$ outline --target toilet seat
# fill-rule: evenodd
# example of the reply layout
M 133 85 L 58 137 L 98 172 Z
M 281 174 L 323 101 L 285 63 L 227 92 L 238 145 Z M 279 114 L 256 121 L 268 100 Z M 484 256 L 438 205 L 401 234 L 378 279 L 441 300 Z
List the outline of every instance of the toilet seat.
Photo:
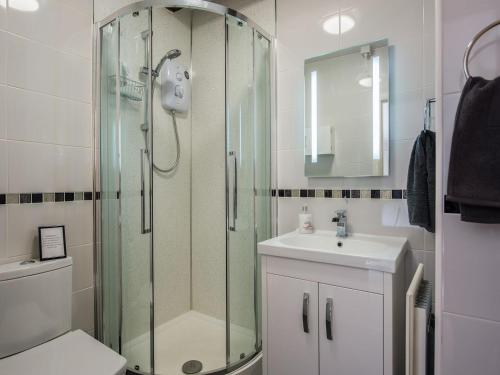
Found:
M 126 359 L 79 329 L 65 334 L 50 341 L 25 351 L 0 360 L 0 374 L 12 375 L 124 375 L 126 370 Z

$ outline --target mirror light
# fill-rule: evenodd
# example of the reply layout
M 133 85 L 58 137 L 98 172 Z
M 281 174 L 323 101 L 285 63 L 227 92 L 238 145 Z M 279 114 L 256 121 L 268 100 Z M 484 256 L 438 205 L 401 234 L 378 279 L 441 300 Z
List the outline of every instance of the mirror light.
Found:
M 38 0 L 9 0 L 9 8 L 11 8 L 20 11 L 29 12 L 33 12 L 38 10 L 39 9 L 39 5 Z
M 347 15 L 342 14 L 342 15 L 337 14 L 330 17 L 323 22 L 323 29 L 326 33 L 337 35 L 345 33 L 352 29 L 355 25 L 355 20 L 351 17 Z
M 380 66 L 379 56 L 373 56 L 372 61 L 373 76 L 372 83 L 373 115 L 373 160 L 380 160 L 381 156 L 381 114 L 380 91 Z
M 318 155 L 318 114 L 317 91 L 317 71 L 312 71 L 311 74 L 311 162 L 316 164 Z

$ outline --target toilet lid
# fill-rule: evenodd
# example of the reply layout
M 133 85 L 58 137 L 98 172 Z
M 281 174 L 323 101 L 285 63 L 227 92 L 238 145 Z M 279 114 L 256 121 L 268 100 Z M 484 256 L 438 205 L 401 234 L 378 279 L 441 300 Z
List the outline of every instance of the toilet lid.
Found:
M 77 330 L 63 335 L 46 343 L 12 356 L 0 360 L 0 374 L 11 375 L 91 375 L 121 375 L 125 373 L 127 360 L 81 330 Z

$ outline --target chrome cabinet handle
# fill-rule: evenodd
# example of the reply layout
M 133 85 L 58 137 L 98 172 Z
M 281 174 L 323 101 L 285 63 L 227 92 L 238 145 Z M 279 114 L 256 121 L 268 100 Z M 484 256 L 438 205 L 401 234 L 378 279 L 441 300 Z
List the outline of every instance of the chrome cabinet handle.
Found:
M 303 296 L 302 315 L 303 330 L 305 333 L 309 333 L 309 325 L 308 321 L 309 309 L 309 293 L 304 293 Z
M 327 299 L 326 308 L 326 335 L 328 340 L 333 341 L 332 327 L 333 315 L 333 301 L 332 297 Z
M 229 154 L 230 157 L 233 158 L 233 166 L 234 170 L 233 175 L 233 193 L 232 200 L 231 205 L 232 203 L 232 209 L 229 210 L 232 211 L 232 216 L 230 220 L 229 229 L 231 231 L 236 231 L 236 222 L 238 210 L 237 205 L 238 184 L 237 167 L 237 161 L 236 154 L 234 151 L 230 151 Z
M 140 151 L 140 159 L 141 167 L 140 165 L 141 183 L 141 234 L 145 234 L 150 233 L 151 229 L 146 229 L 145 218 L 145 195 L 146 197 L 145 190 L 145 186 L 144 165 L 144 156 L 146 151 L 142 148 Z

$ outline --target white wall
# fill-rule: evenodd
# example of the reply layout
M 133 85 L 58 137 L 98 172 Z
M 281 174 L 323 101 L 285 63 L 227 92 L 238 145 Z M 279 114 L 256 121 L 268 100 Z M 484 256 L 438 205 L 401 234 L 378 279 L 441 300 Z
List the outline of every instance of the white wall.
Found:
M 485 375 L 497 375 L 500 370 L 500 277 L 498 270 L 500 266 L 500 226 L 468 223 L 461 222 L 458 214 L 442 214 L 442 241 L 439 252 L 440 260 L 438 271 L 441 285 L 440 321 L 442 322 L 441 355 L 441 375 L 466 375 L 474 373 Z M 500 18 L 500 3 L 496 0 L 469 1 L 465 0 L 441 0 L 442 46 L 442 111 L 443 135 L 442 154 L 443 162 L 441 179 L 446 193 L 448 165 L 456 109 L 465 79 L 462 68 L 462 58 L 466 46 L 475 33 L 490 23 Z M 500 32 L 498 28 L 482 38 L 473 51 L 470 65 L 471 75 L 479 75 L 490 79 L 500 76 Z
M 391 189 L 405 189 L 409 160 L 414 140 L 423 127 L 423 111 L 425 100 L 434 96 L 434 0 L 345 0 L 341 1 L 313 0 L 306 4 L 299 0 L 277 0 L 278 78 L 278 184 L 280 189 L 320 188 L 335 189 L 383 189 L 382 195 L 389 194 Z M 305 178 L 304 173 L 304 151 L 303 147 L 304 131 L 304 59 L 385 38 L 389 39 L 391 68 L 390 101 L 390 175 L 386 177 L 352 178 Z M 410 275 L 419 261 L 425 264 L 425 278 L 432 280 L 434 273 L 434 236 L 420 228 L 409 225 L 406 200 L 378 199 L 279 198 L 278 221 L 280 234 L 291 231 L 297 227 L 297 216 L 302 205 L 307 204 L 314 217 L 314 225 L 320 229 L 334 229 L 331 219 L 338 208 L 348 208 L 348 230 L 356 232 L 405 236 L 409 239 L 411 251 L 407 259 L 408 271 Z M 325 33 L 321 27 L 323 19 L 340 11 L 355 18 L 356 26 L 341 37 Z
M 92 128 L 91 113 L 92 1 L 39 0 L 40 8 L 35 12 L 22 12 L 6 7 L 6 1 L 0 1 L 0 194 L 74 192 L 92 192 Z M 73 328 L 81 328 L 93 333 L 93 270 L 92 201 L 53 202 L 53 195 L 46 195 L 47 202 L 26 204 L 12 203 L 0 206 L 0 264 L 38 257 L 37 226 L 65 224 L 69 256 L 73 256 Z
M 192 262 L 192 309 L 225 320 L 226 312 L 226 246 L 225 145 L 226 141 L 225 120 L 225 46 L 224 30 L 225 26 L 225 17 L 194 11 L 193 15 L 192 64 L 193 83 L 192 94 L 192 184 L 191 188 L 192 204 L 192 240 L 191 244 Z

